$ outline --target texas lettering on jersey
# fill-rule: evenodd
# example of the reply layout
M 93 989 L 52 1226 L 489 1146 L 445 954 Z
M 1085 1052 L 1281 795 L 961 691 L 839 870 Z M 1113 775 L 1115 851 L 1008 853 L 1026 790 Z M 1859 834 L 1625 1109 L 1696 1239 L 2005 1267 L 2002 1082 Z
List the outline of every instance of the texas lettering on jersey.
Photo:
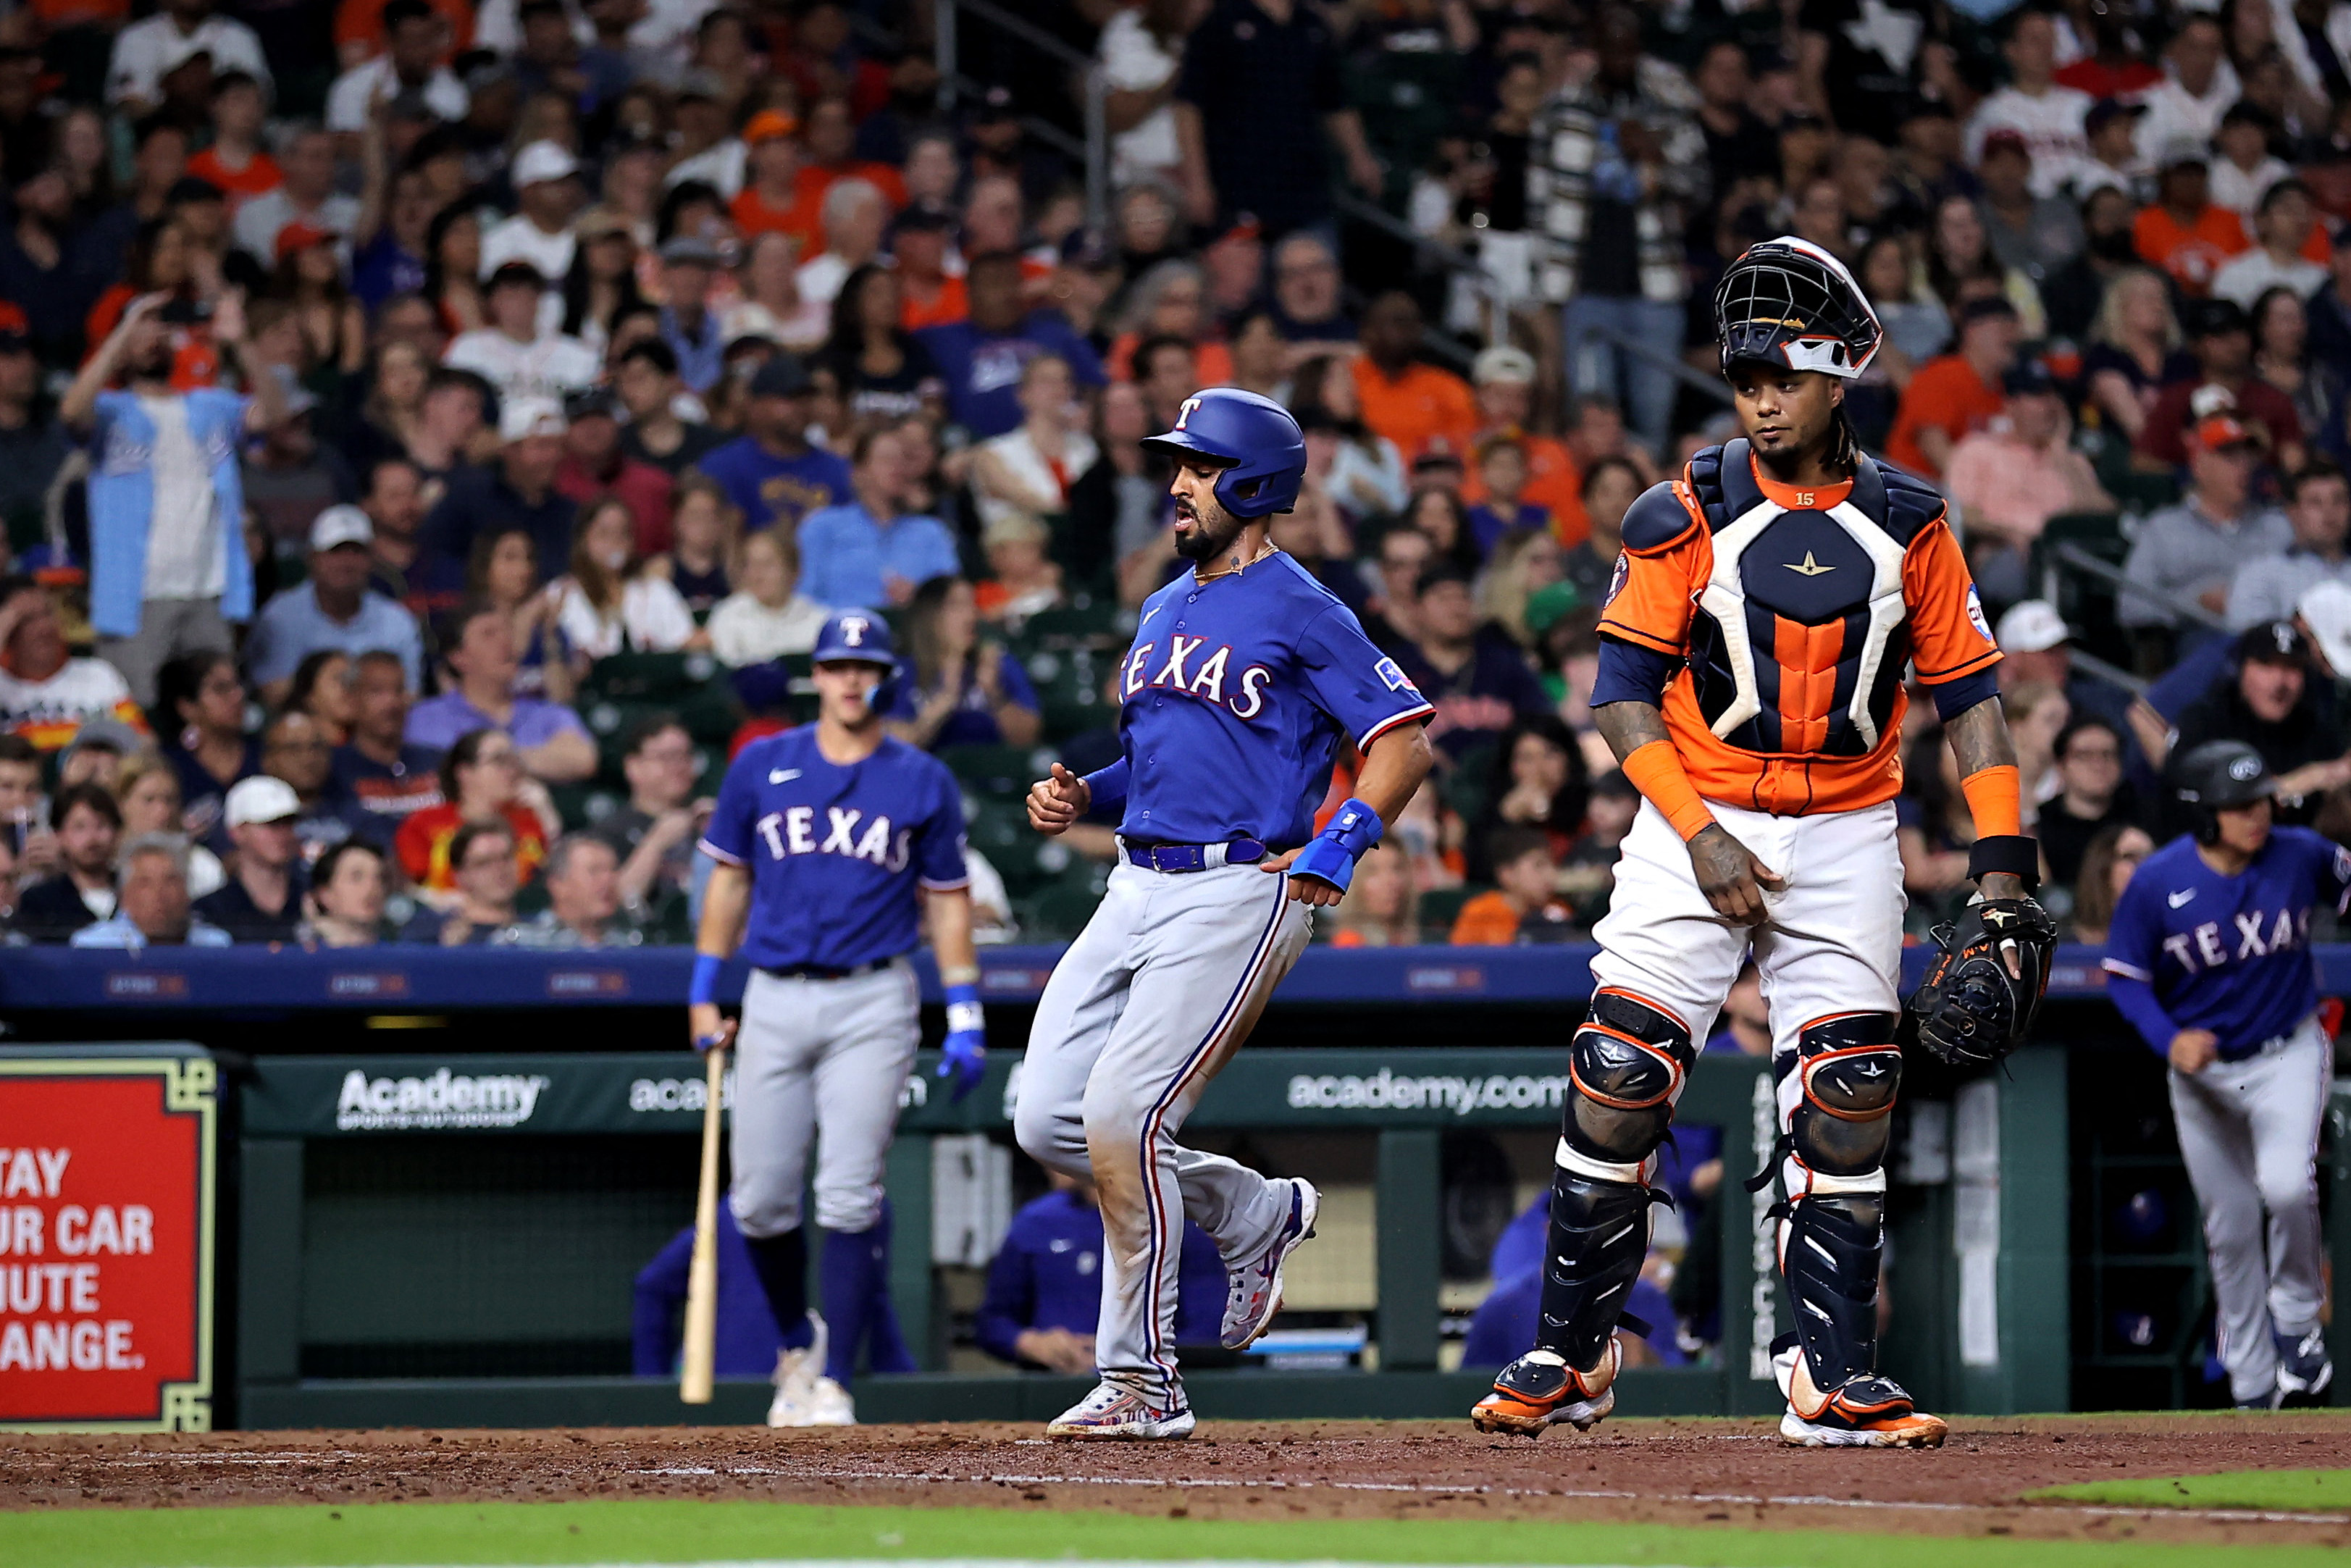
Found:
M 2273 913 L 2260 909 L 2233 913 L 2228 917 L 2231 928 L 2224 935 L 2222 922 L 2207 920 L 2189 930 L 2165 936 L 2160 946 L 2189 976 L 2234 961 L 2266 957 L 2308 946 L 2310 909 L 2306 906 L 2297 910 L 2280 908 Z
M 865 813 L 854 808 L 824 807 L 825 827 L 820 842 L 818 836 L 818 808 L 801 805 L 767 813 L 757 821 L 754 831 L 773 859 L 780 861 L 790 855 L 835 854 L 849 856 L 895 873 L 907 866 L 913 832 L 902 829 L 893 833 L 890 816 L 878 812 L 861 828 Z
M 1395 663 L 1374 646 L 1351 612 L 1290 557 L 1278 551 L 1241 570 L 1202 581 L 1188 571 L 1147 600 L 1120 672 L 1122 747 L 1129 772 L 1122 834 L 1161 842 L 1217 843 L 1248 837 L 1280 848 L 1305 842 L 1343 737 L 1363 749 L 1397 725 L 1426 719 L 1433 709 Z

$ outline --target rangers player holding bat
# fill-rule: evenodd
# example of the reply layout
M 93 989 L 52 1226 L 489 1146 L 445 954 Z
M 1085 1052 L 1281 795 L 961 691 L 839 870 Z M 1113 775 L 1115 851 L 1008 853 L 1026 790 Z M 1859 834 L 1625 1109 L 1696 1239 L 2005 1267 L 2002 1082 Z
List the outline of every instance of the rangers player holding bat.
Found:
M 2020 779 L 1992 674 L 2000 655 L 1936 491 L 1857 450 L 1841 403 L 1880 346 L 1881 325 L 1843 265 L 1808 242 L 1787 237 L 1753 246 L 1727 272 L 1715 299 L 1723 369 L 1744 436 L 1694 456 L 1679 481 L 1653 486 L 1623 518 L 1624 547 L 1603 614 L 1593 716 L 1645 802 L 1622 847 L 1612 911 L 1597 928 L 1591 1015 L 1571 1041 L 1572 1094 L 1556 1155 L 1537 1347 L 1504 1370 L 1471 1417 L 1479 1430 L 1534 1436 L 1555 1421 L 1588 1428 L 1614 1407 L 1619 1315 L 1646 1254 L 1656 1156 L 1691 1065 L 1751 945 L 1770 1004 L 1779 1112 L 1778 1249 L 1796 1330 L 1773 1346 L 1787 1442 L 1805 1446 L 1936 1447 L 1946 1428 L 1875 1365 L 1886 1142 L 1903 1059 L 1896 1040 L 1904 901 L 1895 826 L 1907 663 L 1933 694 L 1979 831 L 1970 864 L 1981 896 L 1960 922 L 1916 1009 L 1920 1044 L 1955 1060 L 1991 1059 L 2020 1039 L 2044 985 L 2052 927 L 2029 895 L 2038 852 L 2020 828 Z
M 2194 830 L 2142 862 L 2118 903 L 2104 963 L 2113 1002 L 2169 1066 L 2169 1093 L 2183 1156 L 2201 1210 L 2214 1291 L 2219 1350 L 2239 1406 L 2273 1409 L 2289 1399 L 2320 1402 L 2334 1375 L 2320 1323 L 2325 1291 L 2314 1159 L 2332 1067 L 2332 1043 L 2321 1021 L 2308 932 L 2313 907 L 2323 902 L 2341 914 L 2351 901 L 2351 853 L 2308 828 L 2272 825 L 2278 782 L 2256 750 L 2241 741 L 2213 740 L 2196 747 L 2172 765 L 2178 797 L 2192 816 Z
M 919 1040 L 919 987 L 908 959 L 925 914 L 946 997 L 948 1031 L 940 1076 L 955 1075 L 959 1099 L 982 1075 L 985 1053 L 959 787 L 937 759 L 885 735 L 881 716 L 896 664 L 887 624 L 868 611 L 845 610 L 825 622 L 811 656 L 820 706 L 817 722 L 750 742 L 729 765 L 699 848 L 716 862 L 705 896 L 689 996 L 689 1034 L 701 1051 L 727 1045 L 737 1030 L 715 1001 L 720 967 L 737 944 L 753 970 L 745 989 L 732 1114 L 732 1209 L 783 1337 L 770 1427 L 852 1425 L 847 1382 L 870 1333 L 877 1368 L 912 1370 L 886 1309 L 883 1278 L 882 1176 L 905 1080 Z M 815 1145 L 814 1218 L 826 1233 L 821 1261 L 822 1317 L 808 1312 L 802 1201 Z
M 1096 1391 L 1049 1425 L 1049 1436 L 1079 1438 L 1183 1438 L 1194 1429 L 1173 1354 L 1182 1224 L 1188 1215 L 1213 1237 L 1229 1274 L 1222 1343 L 1238 1350 L 1263 1333 L 1280 1305 L 1283 1260 L 1313 1229 L 1320 1196 L 1304 1179 L 1271 1178 L 1175 1141 L 1201 1092 L 1249 1035 L 1270 994 L 1308 942 L 1311 907 L 1338 904 L 1356 862 L 1414 795 L 1433 760 L 1422 725 L 1434 710 L 1338 600 L 1268 538 L 1269 517 L 1295 505 L 1307 463 L 1301 428 L 1280 404 L 1249 392 L 1212 389 L 1184 402 L 1174 429 L 1145 443 L 1173 459 L 1176 549 L 1192 568 L 1146 600 L 1122 674 L 1122 759 L 1081 779 L 1059 765 L 1029 796 L 1032 824 L 1054 835 L 1089 811 L 1118 811 L 1121 856 L 1102 905 L 1056 967 L 1038 1007 L 1019 1084 L 1015 1131 L 1022 1148 L 1046 1166 L 1096 1182 L 1105 1238 Z M 1343 737 L 1364 756 L 1356 789 L 1318 836 L 1311 827 Z

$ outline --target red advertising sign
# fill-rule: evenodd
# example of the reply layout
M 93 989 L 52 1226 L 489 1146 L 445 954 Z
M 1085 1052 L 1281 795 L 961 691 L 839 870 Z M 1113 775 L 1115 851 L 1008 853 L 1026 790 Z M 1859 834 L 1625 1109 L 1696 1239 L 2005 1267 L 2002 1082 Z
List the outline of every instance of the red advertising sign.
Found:
M 15 1429 L 206 1429 L 210 1424 L 214 1108 L 214 1064 L 203 1055 L 67 1054 L 0 1056 L 0 1427 Z

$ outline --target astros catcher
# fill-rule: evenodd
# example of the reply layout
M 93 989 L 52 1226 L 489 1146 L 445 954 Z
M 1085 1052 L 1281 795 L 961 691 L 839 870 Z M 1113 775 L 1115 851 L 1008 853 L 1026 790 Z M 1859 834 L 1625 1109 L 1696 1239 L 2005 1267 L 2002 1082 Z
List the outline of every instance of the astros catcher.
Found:
M 1538 1346 L 1505 1369 L 1471 1416 L 1479 1430 L 1534 1435 L 1554 1421 L 1588 1428 L 1611 1411 L 1620 1355 L 1613 1332 L 1646 1252 L 1656 1155 L 1689 1070 L 1751 943 L 1770 1003 L 1779 1111 L 1778 1248 L 1796 1330 L 1773 1345 L 1785 1442 L 1807 1446 L 1939 1446 L 1946 1427 L 1875 1366 L 1886 1141 L 1902 1062 L 1896 988 L 1905 904 L 1895 830 L 1906 664 L 1932 692 L 1979 831 L 1970 867 L 1980 892 L 1917 1002 L 1920 1044 L 1954 1060 L 1993 1060 L 2021 1038 L 2044 986 L 2052 928 L 2032 898 L 2036 845 L 2021 832 L 2019 775 L 1992 674 L 2000 655 L 1937 491 L 1858 451 L 1841 405 L 1881 343 L 1881 324 L 1843 265 L 1808 243 L 1789 236 L 1755 245 L 1729 269 L 1715 299 L 1723 369 L 1744 436 L 1695 455 L 1678 481 L 1654 486 L 1631 507 L 1604 615 L 1594 718 L 1645 802 L 1622 847 L 1611 914 L 1598 925 L 1592 1012 L 1571 1043 L 1572 1095 L 1556 1155 Z

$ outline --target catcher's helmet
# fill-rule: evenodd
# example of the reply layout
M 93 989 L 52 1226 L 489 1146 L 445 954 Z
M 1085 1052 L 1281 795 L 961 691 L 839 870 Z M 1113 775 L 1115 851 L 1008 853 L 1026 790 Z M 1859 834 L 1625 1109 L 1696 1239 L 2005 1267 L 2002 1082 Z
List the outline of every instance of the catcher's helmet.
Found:
M 2218 840 L 2218 810 L 2245 806 L 2276 795 L 2277 782 L 2261 754 L 2247 743 L 2218 738 L 2195 747 L 2177 761 L 2173 769 L 2176 798 L 2190 810 L 2196 840 L 2208 845 Z
M 1714 296 L 1722 373 L 1741 361 L 1760 361 L 1848 379 L 1861 376 L 1882 343 L 1883 329 L 1858 284 L 1836 256 L 1804 239 L 1787 235 L 1752 246 L 1729 267 Z
M 1252 518 L 1293 509 L 1307 465 L 1302 435 L 1297 421 L 1279 403 L 1258 393 L 1218 387 L 1199 392 L 1185 401 L 1172 430 L 1144 441 L 1143 446 L 1176 459 L 1206 460 L 1226 468 L 1212 491 L 1220 504 L 1237 517 Z

